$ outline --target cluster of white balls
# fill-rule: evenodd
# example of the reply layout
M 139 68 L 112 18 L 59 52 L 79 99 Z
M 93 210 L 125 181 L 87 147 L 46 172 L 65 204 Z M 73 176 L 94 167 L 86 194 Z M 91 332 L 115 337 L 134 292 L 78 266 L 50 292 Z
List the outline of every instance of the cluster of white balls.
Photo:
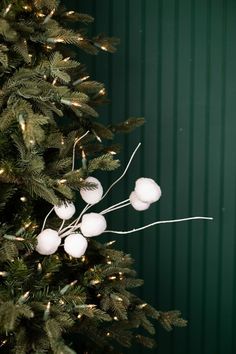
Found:
M 64 239 L 64 249 L 66 253 L 73 257 L 78 258 L 84 255 L 88 245 L 87 237 L 92 237 L 97 236 L 103 233 L 107 226 L 106 220 L 104 216 L 98 213 L 85 213 L 82 217 L 80 228 L 81 232 L 73 232 Z M 37 242 L 36 251 L 43 255 L 50 255 L 55 253 L 61 244 L 62 240 L 58 232 L 52 229 L 44 229 L 37 237 Z M 95 177 L 88 177 L 85 182 L 93 183 L 97 187 L 91 190 L 81 189 L 80 193 L 83 200 L 87 203 L 93 205 L 97 203 L 101 200 L 103 193 L 103 189 L 101 184 Z M 59 218 L 63 220 L 70 220 L 76 211 L 75 206 L 72 202 L 66 202 L 62 204 L 54 207 L 54 211 Z
M 137 179 L 135 185 L 135 189 L 131 193 L 129 197 L 130 202 L 134 209 L 138 211 L 142 211 L 148 209 L 151 204 L 159 200 L 161 196 L 161 191 L 160 186 L 153 180 L 154 179 L 141 177 L 142 178 Z
M 84 255 L 88 246 L 87 238 L 97 236 L 103 233 L 107 227 L 106 219 L 102 214 L 90 212 L 92 213 L 85 213 L 82 217 L 80 224 L 80 232 L 73 232 L 73 225 L 72 228 L 72 232 L 64 240 L 64 249 L 66 253 L 73 257 L 78 258 Z M 139 211 L 148 209 L 151 203 L 156 202 L 161 196 L 161 190 L 154 180 L 147 178 L 139 178 L 136 182 L 134 191 L 129 195 L 130 202 L 134 209 L 139 210 Z M 60 245 L 61 245 L 62 237 L 60 237 L 59 232 L 49 228 L 42 231 L 37 237 L 37 242 L 36 251 L 43 255 L 50 255 L 55 253 Z M 97 203 L 102 199 L 103 193 L 103 189 L 101 184 L 95 177 L 89 177 L 84 181 L 96 184 L 96 188 L 90 190 L 86 189 L 81 189 L 80 193 L 83 200 L 88 204 L 93 205 Z M 54 211 L 59 218 L 63 220 L 70 220 L 76 211 L 75 206 L 72 202 L 66 202 L 62 204 L 54 207 Z

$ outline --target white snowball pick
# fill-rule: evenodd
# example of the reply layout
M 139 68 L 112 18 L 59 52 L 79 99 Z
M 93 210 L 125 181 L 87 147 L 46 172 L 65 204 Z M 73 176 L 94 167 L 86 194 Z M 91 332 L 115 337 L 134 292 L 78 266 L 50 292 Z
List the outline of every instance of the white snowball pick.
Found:
M 88 213 L 83 215 L 80 228 L 83 235 L 87 237 L 90 237 L 97 236 L 103 233 L 105 230 L 107 226 L 106 220 L 104 216 L 100 214 L 91 212 L 93 213 Z
M 61 242 L 61 238 L 59 236 L 57 231 L 50 229 L 46 229 L 40 233 L 37 237 L 37 243 L 36 250 L 39 254 L 44 255 L 50 255 L 56 252 Z
M 75 233 L 71 234 L 65 238 L 64 245 L 65 252 L 69 254 L 71 256 L 77 258 L 79 258 L 84 255 L 88 245 L 88 243 L 85 237 L 79 233 Z
M 134 191 L 132 192 L 131 193 L 129 197 L 130 202 L 134 209 L 138 211 L 142 211 L 148 209 L 150 205 L 150 203 L 141 201 L 137 196 L 136 192 Z
M 76 211 L 75 206 L 72 202 L 64 202 L 63 204 L 56 206 L 54 206 L 54 208 L 55 212 L 60 219 L 64 220 L 68 220 L 74 215 L 75 211 Z
M 138 199 L 142 201 L 142 202 L 151 203 L 155 202 L 159 200 L 161 196 L 161 190 L 159 186 L 153 179 L 141 177 L 142 178 L 137 179 L 135 185 L 135 191 L 138 198 Z
M 93 205 L 97 203 L 101 200 L 103 193 L 103 188 L 101 184 L 98 179 L 95 178 L 90 176 L 85 179 L 85 182 L 88 182 L 93 183 L 97 185 L 95 189 L 90 190 L 84 189 L 82 188 L 80 191 L 81 196 L 84 201 L 89 204 Z

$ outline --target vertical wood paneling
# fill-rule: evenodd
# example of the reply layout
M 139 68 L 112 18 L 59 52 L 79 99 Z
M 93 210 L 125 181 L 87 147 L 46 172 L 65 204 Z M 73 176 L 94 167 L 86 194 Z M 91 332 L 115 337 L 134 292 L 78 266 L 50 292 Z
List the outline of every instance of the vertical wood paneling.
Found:
M 211 224 L 199 221 L 187 224 L 165 225 L 126 237 L 117 237 L 118 245 L 133 255 L 136 261 L 136 269 L 146 282 L 140 293 L 146 300 L 164 310 L 175 308 L 180 309 L 189 321 L 189 328 L 176 330 L 171 335 L 158 328 L 159 347 L 153 351 L 160 354 L 236 354 L 236 340 L 234 320 L 236 313 L 236 243 L 235 238 L 236 224 L 235 220 L 236 204 L 236 161 L 235 157 L 236 143 L 236 48 L 235 44 L 236 30 L 236 2 L 232 0 L 81 0 L 76 6 L 91 10 L 96 19 L 95 31 L 109 33 L 122 39 L 118 53 L 113 56 L 102 54 L 94 60 L 94 77 L 106 83 L 112 103 L 101 111 L 101 120 L 119 121 L 130 116 L 144 116 L 147 121 L 146 126 L 127 137 L 119 137 L 120 141 L 125 146 L 120 158 L 125 164 L 138 141 L 142 139 L 142 147 L 135 159 L 127 177 L 111 195 L 109 202 L 115 202 L 127 196 L 133 188 L 135 179 L 140 175 L 154 177 L 162 187 L 163 195 L 159 203 L 142 214 L 131 209 L 114 213 L 109 221 L 114 227 L 121 229 L 132 228 L 159 218 L 163 219 L 195 215 L 212 215 L 216 219 Z M 108 182 L 116 176 L 119 172 L 108 178 Z M 144 349 L 138 353 L 151 353 Z

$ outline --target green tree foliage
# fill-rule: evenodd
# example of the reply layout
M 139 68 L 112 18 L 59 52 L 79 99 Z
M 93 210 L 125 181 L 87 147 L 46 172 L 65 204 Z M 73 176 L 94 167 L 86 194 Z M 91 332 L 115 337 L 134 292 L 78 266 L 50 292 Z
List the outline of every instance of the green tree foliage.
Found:
M 0 4 L 0 353 L 30 354 L 56 353 L 118 353 L 115 342 L 127 348 L 136 342 L 152 348 L 155 341 L 139 332 L 140 327 L 152 336 L 155 331 L 150 319 L 158 320 L 168 331 L 174 326 L 186 325 L 177 311 L 165 313 L 155 310 L 128 290 L 142 285 L 142 280 L 137 279 L 130 256 L 112 248 L 110 244 L 103 244 L 90 240 L 86 255 L 78 259 L 72 258 L 60 250 L 52 256 L 41 256 L 35 250 L 37 235 L 40 231 L 44 216 L 50 208 L 64 200 L 73 200 L 79 188 L 94 188 L 83 180 L 96 170 L 109 171 L 120 166 L 114 155 L 120 149 L 113 142 L 114 134 L 128 132 L 143 123 L 143 119 L 132 118 L 118 125 L 106 126 L 97 120 L 96 106 L 106 101 L 106 92 L 103 84 L 91 80 L 71 49 L 71 44 L 90 54 L 97 54 L 100 50 L 114 52 L 118 43 L 117 39 L 99 35 L 93 38 L 87 37 L 85 26 L 93 21 L 92 16 L 67 10 L 55 0 L 2 0 Z M 73 152 L 82 164 L 72 169 Z M 76 147 L 75 143 L 86 131 L 89 132 Z M 59 228 L 58 221 L 52 217 L 49 222 Z

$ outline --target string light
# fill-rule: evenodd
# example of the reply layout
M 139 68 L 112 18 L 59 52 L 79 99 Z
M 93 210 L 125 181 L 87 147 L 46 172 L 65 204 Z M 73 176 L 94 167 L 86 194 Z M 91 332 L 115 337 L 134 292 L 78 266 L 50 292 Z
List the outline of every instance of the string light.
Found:
M 91 280 L 90 283 L 92 285 L 96 285 L 102 282 L 98 279 L 93 279 L 95 280 Z
M 5 271 L 0 271 L 0 276 L 5 277 L 9 274 Z
M 25 119 L 24 119 L 22 114 L 20 114 L 19 117 L 19 122 L 22 132 L 25 132 L 26 126 L 26 124 Z
M 89 78 L 91 77 L 88 75 L 86 76 L 85 76 L 81 78 L 78 79 L 71 84 L 74 86 L 88 79 Z
M 112 244 L 116 243 L 116 240 L 112 240 L 114 241 L 107 242 L 106 245 L 109 246 L 114 245 Z M 109 258 L 109 257 L 110 256 L 106 257 Z
M 28 290 L 26 293 L 21 296 L 18 300 L 18 303 L 22 303 L 21 304 L 27 301 L 29 297 L 30 292 Z
M 39 12 L 35 14 L 37 15 L 35 16 L 40 17 L 45 17 L 46 15 L 41 12 Z
M 60 38 L 48 38 L 47 41 L 49 43 L 63 43 L 64 41 L 64 39 L 59 37 Z
M 51 302 L 49 301 L 44 312 L 44 315 L 43 318 L 45 322 L 48 318 L 50 313 Z
M 0 175 L 4 173 L 5 171 L 2 167 L 0 170 Z
M 97 295 L 98 298 L 102 296 L 101 295 L 99 292 Z
M 75 13 L 74 11 L 69 11 L 65 14 L 68 16 L 69 16 Z
M 110 276 L 109 278 L 110 280 L 114 280 L 117 279 L 116 276 Z
M 79 319 L 83 316 L 80 314 L 76 317 Z
M 105 88 L 104 88 L 100 90 L 99 93 L 101 95 L 105 95 L 106 93 L 106 92 Z
M 70 57 L 67 57 L 62 60 L 65 62 L 66 62 L 70 60 Z
M 61 181 L 60 179 L 58 183 L 63 185 L 64 184 L 68 181 L 65 179 L 61 179 Z
M 137 306 L 137 307 L 141 309 L 142 309 L 147 306 L 147 303 L 144 303 Z
M 110 336 L 111 334 L 112 333 L 108 332 L 107 331 L 106 336 Z
M 101 144 L 102 140 L 93 129 L 92 131 L 96 138 Z
M 55 12 L 56 9 L 54 8 L 46 17 L 43 22 L 43 24 L 46 24 L 51 18 Z
M 37 271 L 40 273 L 42 270 L 42 264 L 39 262 L 37 266 Z
M 3 14 L 3 17 L 5 17 L 10 10 L 12 6 L 12 4 L 9 4 L 5 10 Z
M 118 317 L 116 316 L 115 316 L 112 318 L 116 321 L 118 321 Z
M 117 153 L 118 152 L 112 151 L 107 151 L 112 155 L 116 155 Z
M 7 340 L 3 340 L 1 343 L 0 347 L 4 346 L 7 342 Z
M 84 256 L 82 256 L 81 259 L 82 262 L 85 262 L 86 261 L 86 257 Z
M 24 4 L 23 9 L 27 11 L 31 11 L 32 9 L 29 5 L 25 5 Z
M 55 85 L 57 81 L 58 78 L 55 78 L 52 83 L 52 85 Z
M 111 261 L 107 261 L 107 265 L 108 263 L 109 265 L 113 263 Z

